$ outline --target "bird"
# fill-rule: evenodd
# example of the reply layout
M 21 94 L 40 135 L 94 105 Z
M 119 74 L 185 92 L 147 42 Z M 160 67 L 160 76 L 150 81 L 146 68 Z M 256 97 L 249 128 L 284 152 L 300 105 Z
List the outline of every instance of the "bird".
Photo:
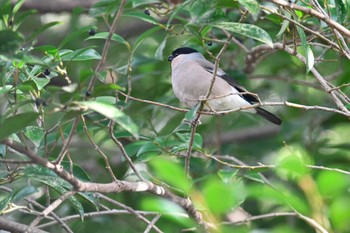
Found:
M 241 109 L 246 112 L 254 113 L 260 116 L 274 124 L 281 125 L 282 121 L 279 117 L 260 107 L 249 107 L 259 102 L 257 95 L 251 93 L 241 86 L 232 78 L 224 72 L 221 68 L 217 67 L 215 80 L 212 87 L 209 97 L 205 99 L 213 78 L 215 67 L 213 63 L 209 61 L 199 52 L 197 50 L 190 47 L 181 47 L 174 50 L 168 58 L 168 60 L 171 64 L 171 79 L 173 92 L 178 99 L 187 106 L 192 108 L 203 100 L 205 100 L 204 110 L 215 112 L 226 111 L 236 109 Z

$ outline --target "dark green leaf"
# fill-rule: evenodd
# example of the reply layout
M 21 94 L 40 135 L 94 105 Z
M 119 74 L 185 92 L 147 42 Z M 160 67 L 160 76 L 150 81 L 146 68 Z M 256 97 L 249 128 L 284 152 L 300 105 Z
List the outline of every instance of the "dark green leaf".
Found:
M 62 48 L 63 47 L 69 42 L 72 40 L 73 40 L 82 35 L 85 34 L 87 35 L 87 33 L 91 28 L 91 26 L 87 26 L 82 28 L 81 29 L 70 34 L 66 37 L 65 38 L 59 45 L 58 48 Z
M 238 2 L 246 8 L 250 13 L 251 15 L 252 13 L 253 18 L 256 20 L 259 13 L 260 8 L 259 3 L 255 0 L 238 0 Z
M 6 54 L 15 54 L 16 52 L 21 46 L 24 40 L 24 38 L 20 33 L 9 30 L 4 30 L 0 31 L 0 55 L 1 53 Z
M 42 128 L 35 126 L 27 126 L 25 130 L 25 135 L 38 147 L 45 134 L 45 132 Z
M 306 61 L 306 71 L 307 73 L 313 68 L 314 64 L 314 56 L 312 51 L 309 45 L 308 44 L 306 35 L 302 28 L 301 28 L 297 26 L 297 31 L 299 35 L 301 40 L 302 48 L 303 48 Z
M 131 13 L 127 13 L 122 16 L 131 17 L 137 18 L 139 19 L 152 24 L 157 25 L 159 24 L 157 20 L 154 18 L 146 14 L 138 12 L 129 12 Z
M 109 32 L 102 32 L 98 33 L 85 39 L 85 40 L 98 39 L 107 39 L 109 34 Z M 112 41 L 116 41 L 123 44 L 128 44 L 128 42 L 123 39 L 125 38 L 123 38 L 117 34 L 113 34 L 111 39 Z
M 16 133 L 21 130 L 22 130 L 27 126 L 31 124 L 36 120 L 39 115 L 38 113 L 31 112 L 27 112 L 25 113 L 21 113 L 14 116 L 9 117 L 0 122 L 0 140 L 2 140 L 14 133 Z
M 336 11 L 337 15 L 336 13 L 337 20 L 339 23 L 343 23 L 347 13 L 349 14 L 349 12 L 347 12 L 345 5 L 343 1 L 344 0 L 335 0 Z M 344 1 L 349 5 L 350 5 L 350 2 L 348 1 Z
M 96 60 L 100 60 L 101 58 L 101 57 L 96 50 L 89 48 L 82 48 L 84 49 L 79 49 L 74 51 L 66 50 L 61 51 L 60 55 L 62 60 L 65 61 L 79 61 Z
M 6 156 L 7 149 L 6 145 L 2 144 L 0 144 L 0 157 L 1 157 L 5 158 Z
M 266 44 L 267 44 L 272 47 L 274 45 L 270 36 L 266 31 L 255 25 L 231 22 L 219 22 L 217 23 L 212 23 L 211 25 L 215 27 L 219 28 L 236 33 L 240 34 L 247 37 L 257 40 Z
M 41 78 L 31 75 L 30 76 L 30 77 L 34 82 L 36 84 L 37 88 L 39 91 L 43 89 L 47 84 L 49 84 L 50 81 L 51 80 L 45 77 L 39 77 Z
M 147 158 L 147 160 L 158 155 L 162 152 L 161 148 L 159 146 L 152 142 L 146 142 L 146 143 L 142 145 L 140 149 L 138 151 L 136 155 L 138 157 L 142 156 L 143 160 L 141 161 L 145 161 L 144 157 L 145 158 Z
M 72 171 L 74 176 L 80 180 L 84 182 L 89 182 L 91 181 L 89 176 L 85 170 L 76 164 L 72 164 Z M 71 166 L 70 162 L 66 161 L 63 161 L 61 164 L 66 171 L 70 172 L 71 170 Z
M 39 191 L 35 186 L 33 186 L 29 185 L 31 186 L 27 186 L 16 193 L 14 194 L 12 202 L 17 202 L 30 195 Z

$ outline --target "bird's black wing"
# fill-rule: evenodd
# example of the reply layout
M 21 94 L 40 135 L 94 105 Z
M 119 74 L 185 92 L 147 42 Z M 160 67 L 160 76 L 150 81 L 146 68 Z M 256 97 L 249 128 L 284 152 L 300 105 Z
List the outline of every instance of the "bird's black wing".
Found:
M 246 92 L 249 92 L 243 87 L 239 85 L 236 81 L 221 70 L 218 69 L 217 74 L 217 76 L 223 79 L 224 80 L 233 87 L 239 91 L 237 92 L 243 93 L 239 95 L 250 103 L 255 103 L 259 102 L 258 98 L 254 95 Z M 210 73 L 213 74 L 214 70 L 215 69 L 211 66 L 207 66 L 203 67 Z

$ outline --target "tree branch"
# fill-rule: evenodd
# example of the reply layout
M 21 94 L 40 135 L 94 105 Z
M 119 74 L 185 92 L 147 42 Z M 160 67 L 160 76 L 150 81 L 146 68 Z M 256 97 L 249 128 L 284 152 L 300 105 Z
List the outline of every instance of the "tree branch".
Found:
M 330 18 L 330 17 L 310 8 L 305 7 L 297 5 L 293 3 L 290 3 L 286 1 L 282 0 L 267 0 L 274 3 L 280 6 L 286 7 L 290 9 L 293 9 L 301 11 L 305 13 L 316 17 L 328 24 L 328 26 L 335 29 L 345 36 L 349 38 L 350 38 L 350 31 L 340 24 Z
M 28 226 L 24 224 L 18 223 L 11 220 L 7 219 L 4 217 L 0 216 L 0 229 L 3 230 L 11 232 L 25 232 Z M 34 230 L 31 232 L 40 233 L 48 233 L 48 232 L 35 228 L 31 229 Z

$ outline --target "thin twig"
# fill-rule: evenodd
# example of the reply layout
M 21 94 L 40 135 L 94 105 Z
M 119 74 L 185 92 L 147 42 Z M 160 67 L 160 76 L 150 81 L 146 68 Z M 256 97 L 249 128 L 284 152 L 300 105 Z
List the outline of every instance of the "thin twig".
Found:
M 81 115 L 81 117 L 83 124 L 83 128 L 89 140 L 93 146 L 95 150 L 96 151 L 101 155 L 104 161 L 105 165 L 105 167 L 109 173 L 112 178 L 113 181 L 116 181 L 117 179 L 114 174 L 111 168 L 110 164 L 108 160 L 108 158 L 105 154 L 94 141 L 89 132 L 86 124 L 85 119 L 83 115 Z
M 191 129 L 189 143 L 186 154 L 185 161 L 185 172 L 187 178 L 189 175 L 190 165 L 190 161 L 192 150 L 193 145 L 196 131 L 196 127 L 197 127 L 202 110 L 203 110 L 207 100 L 210 97 L 211 91 L 215 82 L 217 74 L 220 59 L 224 51 L 225 51 L 229 44 L 229 42 L 233 36 L 234 35 L 230 35 L 222 47 L 220 51 L 215 58 L 215 60 L 213 74 L 210 85 L 208 89 L 204 100 L 199 101 L 200 106 L 197 110 L 195 118 L 192 120 L 191 125 Z
M 163 233 L 162 232 L 158 227 L 153 224 L 147 219 L 136 211 L 130 207 L 125 205 L 110 198 L 104 195 L 100 194 L 98 194 L 98 197 L 102 199 L 120 207 L 126 210 L 132 214 L 133 214 L 139 219 L 147 224 L 157 232 L 159 233 Z
M 56 200 L 43 211 L 40 216 L 39 216 L 35 219 L 32 222 L 28 227 L 25 232 L 32 232 L 32 229 L 36 226 L 37 226 L 40 221 L 49 214 L 53 211 L 68 198 L 75 194 L 75 191 L 69 191 L 65 193 L 62 196 Z
M 127 153 L 123 145 L 114 135 L 114 121 L 110 121 L 109 126 L 109 133 L 112 140 L 118 147 L 120 150 L 124 158 L 128 163 L 131 168 L 134 172 L 137 177 L 142 181 L 146 181 L 145 180 L 141 174 L 138 171 L 130 158 Z
M 57 158 L 54 162 L 56 164 L 60 164 L 63 160 L 66 153 L 70 144 L 72 138 L 74 134 L 79 121 L 79 118 L 75 118 L 73 122 L 72 127 L 67 139 L 64 143 L 62 148 Z
M 156 222 L 158 221 L 161 216 L 160 214 L 159 214 L 155 216 L 149 224 L 145 230 L 144 233 L 146 233 L 150 232 L 150 231 L 153 227 Z
M 94 84 L 99 74 L 98 74 L 102 69 L 106 61 L 107 56 L 112 38 L 113 35 L 116 29 L 117 24 L 123 12 L 125 4 L 126 4 L 126 0 L 121 0 L 118 11 L 115 16 L 112 24 L 110 28 L 109 33 L 104 45 L 102 53 L 101 58 L 95 69 L 94 74 L 94 75 L 90 81 L 89 86 L 88 84 L 87 92 L 91 92 L 93 89 Z

